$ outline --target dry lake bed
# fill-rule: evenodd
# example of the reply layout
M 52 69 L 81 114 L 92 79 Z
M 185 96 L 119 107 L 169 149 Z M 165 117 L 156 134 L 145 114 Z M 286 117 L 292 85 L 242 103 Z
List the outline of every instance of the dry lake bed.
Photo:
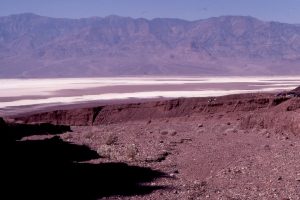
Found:
M 241 93 L 264 92 L 275 92 L 292 89 L 300 85 L 300 76 L 273 76 L 271 77 L 141 77 L 101 78 L 64 78 L 42 79 L 0 79 L 0 116 L 4 116 L 19 113 L 35 111 L 41 110 L 46 108 L 69 105 L 74 105 L 90 103 L 99 104 L 116 101 L 135 101 L 143 99 L 173 98 L 184 97 L 196 97 L 219 96 Z

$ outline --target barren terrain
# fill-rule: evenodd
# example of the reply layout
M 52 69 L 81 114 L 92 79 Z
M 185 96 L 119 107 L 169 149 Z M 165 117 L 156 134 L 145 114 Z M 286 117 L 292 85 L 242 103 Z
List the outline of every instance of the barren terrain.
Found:
M 278 96 L 271 94 L 252 94 L 234 95 L 212 98 L 186 98 L 138 103 L 129 103 L 76 109 L 52 111 L 26 116 L 6 118 L 8 125 L 3 122 L 0 127 L 8 141 L 4 146 L 11 149 L 10 154 L 6 154 L 7 175 L 11 175 L 9 180 L 20 184 L 10 186 L 26 192 L 11 195 L 26 197 L 41 197 L 37 193 L 51 190 L 49 197 L 60 197 L 94 199 L 228 199 L 300 199 L 300 160 L 299 117 L 300 99 L 294 95 L 283 93 Z M 22 185 L 27 177 L 33 180 L 32 185 Z M 53 188 L 49 181 L 57 178 L 57 188 Z

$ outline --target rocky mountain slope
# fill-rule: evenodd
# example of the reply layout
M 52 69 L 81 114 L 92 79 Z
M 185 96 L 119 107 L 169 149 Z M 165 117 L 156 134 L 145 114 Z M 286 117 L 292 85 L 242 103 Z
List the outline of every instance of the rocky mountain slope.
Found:
M 231 16 L 226 16 L 194 21 L 186 21 L 178 19 L 134 19 L 126 17 L 110 16 L 103 18 L 97 17 L 81 19 L 62 19 L 45 17 L 27 13 L 23 14 L 0 17 L 0 77 L 71 77 L 94 76 L 142 75 L 241 75 L 300 74 L 300 69 L 298 65 L 300 57 L 300 26 L 275 22 L 264 22 L 251 17 Z

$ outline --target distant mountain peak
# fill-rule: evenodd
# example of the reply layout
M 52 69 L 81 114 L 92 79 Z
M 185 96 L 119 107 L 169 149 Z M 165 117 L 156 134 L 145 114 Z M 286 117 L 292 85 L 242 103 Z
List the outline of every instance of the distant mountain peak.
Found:
M 59 77 L 138 75 L 237 75 L 300 74 L 299 62 L 300 58 L 300 26 L 291 24 L 265 22 L 249 16 L 223 16 L 193 21 L 177 19 L 159 18 L 149 20 L 141 18 L 137 19 L 112 15 L 105 17 L 95 17 L 80 19 L 60 19 L 40 16 L 32 13 L 25 13 L 0 18 L 0 77 Z
M 115 20 L 130 19 L 134 20 L 137 19 L 144 19 L 148 21 L 155 21 L 159 20 L 166 21 L 170 20 L 175 21 L 180 21 L 193 22 L 201 20 L 249 20 L 256 21 L 267 22 L 265 21 L 251 16 L 235 15 L 226 15 L 196 20 L 188 20 L 177 18 L 152 18 L 154 19 L 138 18 L 126 17 L 118 15 L 117 15 L 114 14 L 103 17 L 97 16 L 88 17 L 79 19 L 111 19 Z M 9 17 L 28 18 L 42 18 L 42 17 L 46 18 L 57 19 L 76 20 L 77 19 L 65 18 L 61 18 L 63 17 L 56 18 L 39 15 L 31 12 L 25 12 L 27 13 L 14 14 L 6 16 L 0 16 L 0 18 L 5 17 Z
M 31 18 L 29 17 L 33 18 L 36 18 L 41 17 L 43 16 L 37 15 L 38 14 L 28 12 L 28 13 L 14 14 L 9 16 L 12 17 L 22 17 Z
M 117 15 L 109 15 L 104 18 L 111 19 L 119 19 L 126 18 L 128 17 L 124 17 Z

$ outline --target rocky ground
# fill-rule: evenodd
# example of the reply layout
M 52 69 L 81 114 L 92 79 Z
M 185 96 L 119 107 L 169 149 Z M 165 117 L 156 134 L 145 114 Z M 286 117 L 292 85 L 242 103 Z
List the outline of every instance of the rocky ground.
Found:
M 246 94 L 212 98 L 197 98 L 105 106 L 67 111 L 63 110 L 7 119 L 7 123 L 27 123 L 23 126 L 36 126 L 40 128 L 32 134 L 26 134 L 14 138 L 14 143 L 21 144 L 39 141 L 47 141 L 56 144 L 51 148 L 57 148 L 57 144 L 72 145 L 82 148 L 88 148 L 93 156 L 88 156 L 78 160 L 69 158 L 70 154 L 61 153 L 69 160 L 53 166 L 74 166 L 90 166 L 81 170 L 75 171 L 61 182 L 81 191 L 71 190 L 73 200 L 77 197 L 87 197 L 84 199 L 217 199 L 224 200 L 251 199 L 300 199 L 300 139 L 299 135 L 300 127 L 300 98 L 292 96 L 265 94 Z M 64 127 L 63 132 L 45 131 L 38 123 L 45 123 L 58 124 L 60 128 Z M 21 133 L 25 128 L 11 125 L 4 132 Z M 57 169 L 58 179 L 70 168 L 63 167 L 62 171 Z M 96 166 L 106 170 L 93 170 Z M 53 162 L 57 163 L 57 159 L 51 159 L 52 167 Z M 47 153 L 43 158 L 54 155 Z M 70 147 L 61 149 L 64 153 Z M 60 155 L 58 150 L 54 156 Z M 42 169 L 40 173 L 48 173 Z M 33 162 L 30 167 L 37 165 Z M 14 180 L 19 181 L 17 175 Z M 37 157 L 31 157 L 32 161 Z M 45 164 L 49 164 L 48 159 Z

